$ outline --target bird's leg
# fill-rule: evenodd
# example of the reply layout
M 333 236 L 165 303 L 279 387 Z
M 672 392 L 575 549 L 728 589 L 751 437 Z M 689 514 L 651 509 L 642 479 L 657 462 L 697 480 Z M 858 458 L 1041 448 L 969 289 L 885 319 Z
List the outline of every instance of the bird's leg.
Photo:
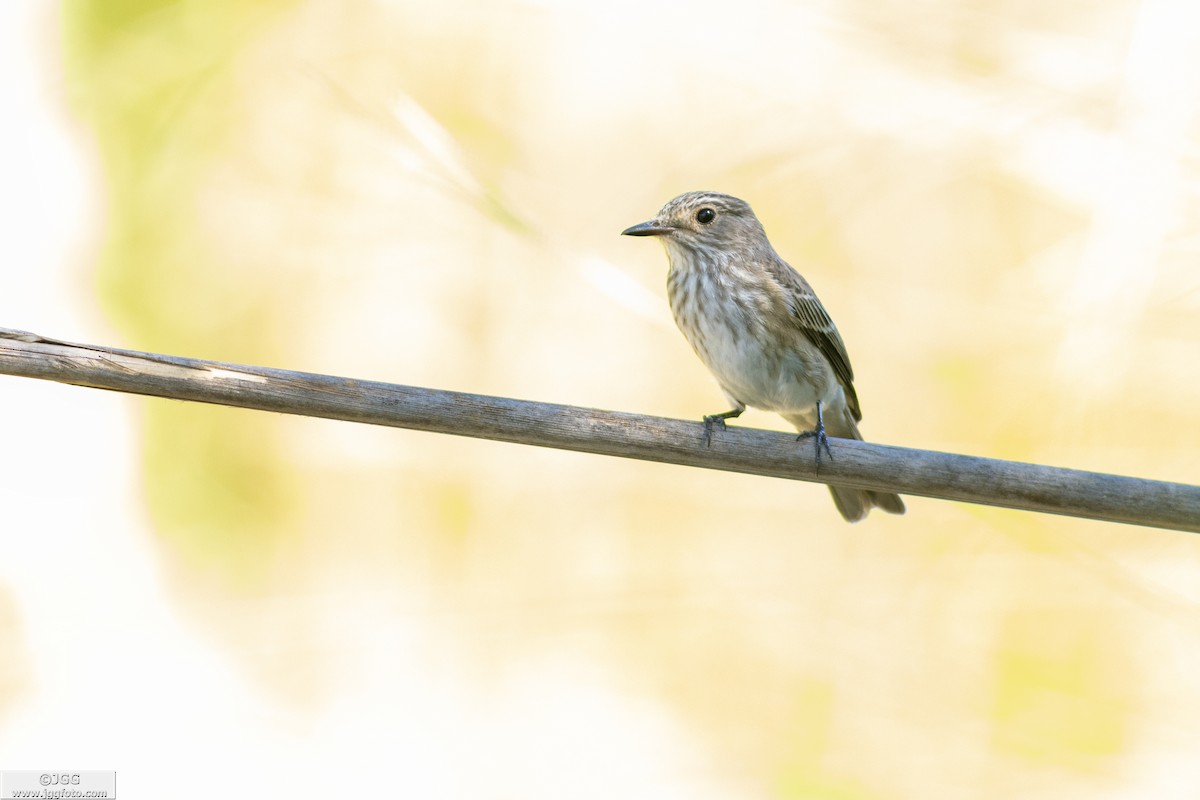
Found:
M 723 429 L 726 427 L 725 420 L 735 418 L 741 415 L 745 409 L 744 406 L 721 413 L 706 416 L 703 418 L 704 426 L 704 442 L 706 447 L 711 446 L 711 440 L 714 427 L 719 427 Z
M 816 464 L 819 466 L 821 462 L 821 448 L 824 447 L 825 451 L 832 462 L 833 458 L 823 422 L 822 404 L 819 400 L 816 405 L 817 413 L 817 424 L 814 430 L 800 433 L 797 438 L 798 441 L 808 438 L 815 438 L 815 456 Z

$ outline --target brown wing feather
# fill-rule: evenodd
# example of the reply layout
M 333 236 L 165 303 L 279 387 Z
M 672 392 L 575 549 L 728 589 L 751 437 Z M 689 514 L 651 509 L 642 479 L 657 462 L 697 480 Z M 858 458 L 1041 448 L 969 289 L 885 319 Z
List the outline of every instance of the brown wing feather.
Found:
M 856 421 L 863 419 L 853 384 L 853 372 L 844 343 L 832 320 L 805 279 L 785 262 L 777 261 L 771 265 L 774 276 L 784 289 L 794 319 L 807 337 L 828 360 L 843 387 L 848 407 Z

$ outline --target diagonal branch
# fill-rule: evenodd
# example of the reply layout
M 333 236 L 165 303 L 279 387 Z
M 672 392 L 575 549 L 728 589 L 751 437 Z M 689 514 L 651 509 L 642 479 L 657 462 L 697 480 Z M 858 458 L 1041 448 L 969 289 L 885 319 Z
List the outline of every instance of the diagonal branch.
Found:
M 795 446 L 795 435 L 748 428 L 726 428 L 705 448 L 702 424 L 696 422 L 430 389 L 70 343 L 0 327 L 0 373 L 153 396 L 458 435 L 714 469 L 817 482 L 1200 533 L 1200 487 L 1023 463 L 833 439 L 836 460 L 815 465 L 810 449 Z

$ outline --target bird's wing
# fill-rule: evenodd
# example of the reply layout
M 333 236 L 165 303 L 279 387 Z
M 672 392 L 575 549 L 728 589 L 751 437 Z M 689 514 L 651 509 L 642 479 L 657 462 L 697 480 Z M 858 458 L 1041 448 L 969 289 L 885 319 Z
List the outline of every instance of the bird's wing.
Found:
M 858 400 L 853 384 L 853 372 L 844 343 L 832 320 L 805 279 L 786 263 L 780 261 L 772 271 L 782 286 L 792 317 L 807 337 L 827 359 L 842 385 L 848 407 L 857 422 L 862 418 Z

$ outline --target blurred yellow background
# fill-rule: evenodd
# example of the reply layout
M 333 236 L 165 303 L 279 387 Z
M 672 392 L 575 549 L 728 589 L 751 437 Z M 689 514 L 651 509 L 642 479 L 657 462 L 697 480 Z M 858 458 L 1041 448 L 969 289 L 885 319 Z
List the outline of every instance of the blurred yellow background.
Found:
M 1166 0 L 1069 2 L 808 0 L 737 3 L 331 0 L 6 0 L 0 8 L 1 211 L 6 249 L 0 324 L 73 340 L 442 388 L 695 419 L 725 408 L 721 393 L 674 327 L 665 302 L 662 248 L 617 235 L 687 189 L 724 190 L 752 202 L 779 252 L 810 279 L 842 331 L 857 372 L 868 440 L 1200 484 L 1200 5 Z M 1200 542 L 1180 534 L 910 498 L 908 515 L 845 526 L 821 486 L 157 400 L 0 377 L 7 423 L 0 474 L 0 769 L 116 769 L 122 797 L 304 796 L 360 790 L 414 798 L 1193 798 L 1200 783 Z M 782 419 L 751 411 L 739 423 L 787 430 Z

